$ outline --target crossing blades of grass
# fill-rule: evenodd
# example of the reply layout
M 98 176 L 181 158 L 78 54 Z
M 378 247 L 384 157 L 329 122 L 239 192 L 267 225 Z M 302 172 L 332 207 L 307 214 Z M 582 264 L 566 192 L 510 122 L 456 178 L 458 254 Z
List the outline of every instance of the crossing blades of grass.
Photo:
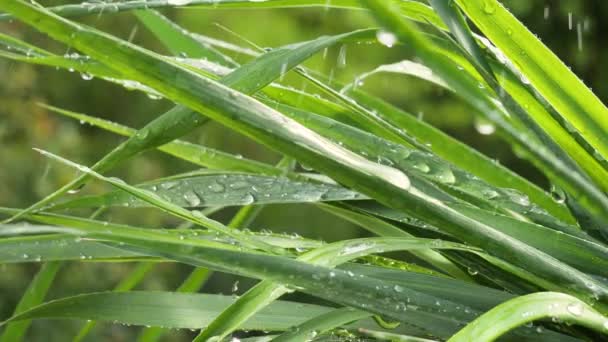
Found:
M 416 30 L 413 25 L 396 14 L 396 8 L 389 3 L 373 0 L 363 2 L 374 11 L 376 18 L 390 29 L 403 41 L 407 41 L 418 56 L 452 88 L 464 99 L 469 99 L 479 112 L 485 114 L 509 136 L 513 143 L 524 148 L 536 158 L 532 159 L 554 180 L 559 181 L 561 186 L 575 197 L 581 204 L 600 217 L 608 218 L 608 198 L 588 181 L 587 177 L 568 168 L 566 163 L 553 154 L 550 150 L 535 139 L 520 132 L 505 120 L 501 108 L 494 102 L 487 99 L 477 81 L 468 75 L 463 73 L 445 57 L 436 53 L 433 49 L 430 41 Z
M 581 80 L 558 59 L 543 43 L 528 30 L 496 0 L 485 1 L 477 0 L 458 0 L 456 2 L 485 35 L 493 41 L 527 78 L 535 87 L 571 124 L 575 126 L 586 139 L 604 156 L 608 155 L 608 141 L 606 133 L 608 129 L 608 122 L 604 119 L 608 114 L 608 110 L 594 94 L 583 84 Z
M 385 204 L 414 214 L 442 227 L 472 245 L 481 246 L 490 253 L 519 265 L 540 276 L 553 281 L 560 287 L 587 299 L 604 297 L 606 289 L 573 269 L 563 270 L 564 265 L 536 250 L 446 206 L 441 199 L 433 198 L 418 188 L 422 183 L 412 184 L 407 176 L 398 170 L 370 162 L 335 144 L 243 94 L 227 88 L 211 80 L 205 79 L 181 67 L 166 62 L 140 48 L 110 36 L 54 16 L 43 9 L 26 4 L 21 1 L 12 0 L 0 3 L 0 7 L 60 40 L 70 44 L 133 79 L 151 87 L 167 97 L 190 107 L 286 155 L 297 156 L 298 160 Z M 416 203 L 415 212 L 411 204 Z

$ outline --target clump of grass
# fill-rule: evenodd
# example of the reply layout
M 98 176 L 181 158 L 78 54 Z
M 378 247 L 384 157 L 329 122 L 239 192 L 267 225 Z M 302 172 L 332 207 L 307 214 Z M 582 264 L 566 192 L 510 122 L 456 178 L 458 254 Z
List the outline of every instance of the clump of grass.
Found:
M 50 110 L 129 138 L 89 168 L 41 149 L 42 155 L 81 172 L 79 177 L 27 209 L 0 208 L 5 216 L 0 263 L 45 262 L 4 327 L 3 341 L 22 340 L 31 319 L 58 318 L 116 322 L 146 326 L 140 336 L 141 341 L 157 340 L 166 332 L 160 328 L 201 329 L 195 341 L 222 340 L 239 331 L 260 331 L 253 340 L 289 341 L 339 339 L 490 341 L 500 337 L 511 340 L 589 340 L 605 338 L 608 331 L 608 293 L 607 198 L 608 110 L 568 68 L 496 0 L 430 0 L 430 6 L 415 1 L 138 1 L 87 3 L 45 8 L 19 0 L 0 2 L 3 20 L 15 18 L 80 52 L 61 57 L 2 33 L 3 58 L 79 71 L 85 79 L 97 77 L 174 101 L 176 106 L 138 130 L 69 110 L 46 106 Z M 374 72 L 406 73 L 446 88 L 467 103 L 553 183 L 552 194 L 421 121 L 354 86 L 329 84 L 327 75 L 302 67 L 302 63 L 322 49 L 348 41 L 407 45 L 419 59 L 378 67 Z M 194 5 L 238 7 L 332 6 L 366 10 L 381 26 L 320 38 L 266 51 L 254 45 L 207 44 L 150 8 Z M 372 233 L 377 237 L 332 242 L 246 230 L 263 205 L 277 203 L 311 203 Z M 43 302 L 62 261 L 81 260 L 140 263 L 114 291 L 84 294 Z M 77 15 L 107 11 L 136 11 L 137 17 L 174 54 L 188 53 L 189 59 L 158 54 L 74 21 Z M 278 165 L 270 165 L 178 139 L 212 119 L 285 156 Z M 205 169 L 133 185 L 103 174 L 149 148 L 201 166 Z M 185 222 L 169 229 L 151 229 L 95 219 L 101 211 L 115 206 L 156 208 Z M 173 261 L 198 267 L 175 292 L 131 291 L 157 263 Z M 214 270 L 261 280 L 241 297 L 196 293 Z M 117 188 L 113 192 L 67 199 L 62 196 L 95 178 Z M 293 71 L 321 92 L 323 97 L 281 86 L 282 74 Z M 281 300 L 282 296 L 295 290 L 326 300 L 320 305 Z M 226 206 L 242 207 L 230 222 L 220 222 L 208 216 Z M 383 253 L 405 251 L 424 261 L 424 265 L 382 257 Z M 90 218 L 56 213 L 65 208 L 89 208 L 96 211 Z M 241 66 L 225 54 L 231 50 L 251 55 L 251 60 Z M 90 321 L 74 339 L 83 340 L 96 323 Z M 295 160 L 312 169 L 303 173 L 292 167 Z M 473 34 L 464 16 L 485 36 Z

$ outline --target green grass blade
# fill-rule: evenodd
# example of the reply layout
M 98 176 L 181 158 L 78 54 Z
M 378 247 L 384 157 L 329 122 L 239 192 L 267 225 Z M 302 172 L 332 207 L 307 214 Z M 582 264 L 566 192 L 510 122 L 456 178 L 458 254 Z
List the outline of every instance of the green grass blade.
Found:
M 152 192 L 175 205 L 186 208 L 193 208 L 223 206 L 257 205 L 277 203 L 313 203 L 320 202 L 367 199 L 367 197 L 334 184 L 291 179 L 286 177 L 223 172 L 213 172 L 203 171 L 170 177 L 139 185 L 139 188 Z M 115 206 L 140 207 L 153 205 L 123 191 L 117 191 L 98 196 L 86 196 L 60 203 L 52 208 L 57 209 L 86 207 Z
M 293 328 L 279 336 L 271 340 L 274 342 L 283 342 L 305 340 L 314 338 L 318 335 L 351 322 L 359 320 L 370 316 L 371 314 L 350 308 L 341 308 L 313 318 Z
M 565 118 L 604 156 L 608 155 L 608 123 L 605 119 L 608 114 L 608 110 L 594 94 L 545 45 L 526 28 L 496 0 L 487 1 L 475 0 L 457 0 L 458 4 L 469 17 L 492 42 L 497 45 L 547 100 Z
M 151 271 L 156 264 L 149 262 L 141 263 L 136 266 L 135 269 L 114 288 L 114 291 L 118 291 L 123 292 L 132 290 L 137 284 L 141 282 L 146 275 Z M 77 342 L 81 341 L 96 327 L 97 323 L 96 321 L 88 321 L 79 331 L 76 337 L 74 337 L 73 342 Z
M 34 278 L 30 283 L 25 293 L 21 298 L 15 310 L 14 315 L 18 315 L 39 304 L 43 301 L 49 289 L 56 274 L 60 268 L 61 263 L 57 262 L 48 262 L 43 264 Z M 6 325 L 4 331 L 0 337 L 0 341 L 5 342 L 15 342 L 22 341 L 25 336 L 27 330 L 31 324 L 31 320 L 23 320 L 18 322 L 13 322 Z
M 450 342 L 461 342 L 474 340 L 482 342 L 493 341 L 505 333 L 520 325 L 544 318 L 554 318 L 565 323 L 582 325 L 605 335 L 608 329 L 608 317 L 603 316 L 594 309 L 576 298 L 562 293 L 548 292 L 541 292 L 515 298 L 500 305 L 482 315 L 449 339 Z
M 72 236 L 61 234 L 53 234 L 51 235 L 44 235 L 24 237 L 13 237 L 0 239 L 0 263 L 12 263 L 31 262 L 50 261 L 73 260 L 102 260 L 123 259 L 130 260 L 140 256 L 139 254 L 118 249 L 102 244 L 90 241 L 79 241 Z
M 9 322 L 35 318 L 64 318 L 85 320 L 89 319 L 99 321 L 116 321 L 128 324 L 157 326 L 161 327 L 192 329 L 204 327 L 226 306 L 235 301 L 232 296 L 162 292 L 129 291 L 131 292 L 108 292 L 86 294 L 54 300 L 10 318 Z M 327 312 L 332 309 L 320 306 L 281 301 L 277 301 L 261 313 L 244 324 L 242 329 L 255 330 L 276 330 L 283 331 L 308 319 Z M 150 310 L 153 308 L 162 308 L 162 310 Z

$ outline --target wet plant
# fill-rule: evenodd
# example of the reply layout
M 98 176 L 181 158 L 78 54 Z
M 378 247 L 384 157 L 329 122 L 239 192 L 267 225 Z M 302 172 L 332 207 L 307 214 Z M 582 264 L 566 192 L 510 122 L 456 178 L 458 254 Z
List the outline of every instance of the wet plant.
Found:
M 157 341 L 170 329 L 197 330 L 195 341 L 221 341 L 240 336 L 249 341 L 359 340 L 540 341 L 602 340 L 608 336 L 608 176 L 608 108 L 545 46 L 497 0 L 362 1 L 266 0 L 167 0 L 92 2 L 50 7 L 20 0 L 0 1 L 1 20 L 22 22 L 72 49 L 61 56 L 6 34 L 0 34 L 2 58 L 79 72 L 85 81 L 95 77 L 174 102 L 173 108 L 156 116 L 140 129 L 46 104 L 48 110 L 126 137 L 121 143 L 91 166 L 40 148 L 35 151 L 56 164 L 79 172 L 74 179 L 28 208 L 0 208 L 5 219 L 1 226 L 0 259 L 2 263 L 41 263 L 40 269 L 11 316 L 3 322 L 2 341 L 22 341 L 32 320 L 47 318 L 88 321 L 73 339 L 84 341 L 98 320 L 140 326 L 139 341 Z M 235 8 L 334 7 L 366 12 L 381 28 L 371 27 L 265 50 L 248 41 L 239 45 L 190 33 L 156 11 L 176 7 Z M 484 134 L 496 132 L 549 179 L 552 190 L 542 188 L 428 124 L 358 87 L 365 78 L 386 73 L 410 75 L 451 92 L 481 116 L 477 129 Z M 253 221 L 264 205 L 306 202 L 363 228 L 373 237 L 327 242 L 318 239 L 260 231 Z M 354 42 L 407 47 L 417 58 L 375 68 L 348 84 L 339 84 L 323 73 L 303 66 L 305 61 L 328 48 Z M 136 262 L 132 272 L 112 291 L 83 293 L 48 301 L 44 298 L 63 262 Z M 179 139 L 213 120 L 282 155 L 281 161 L 273 165 Z M 106 174 L 142 152 L 154 149 L 193 164 L 195 171 L 133 184 Z M 163 55 L 78 22 L 79 15 L 133 11 L 140 24 L 148 28 L 172 55 Z M 148 228 L 103 220 L 103 212 L 117 207 L 157 209 L 183 223 L 177 227 Z M 167 261 L 196 267 L 174 292 L 133 291 L 145 276 Z M 260 281 L 239 297 L 199 292 L 212 272 L 228 273 Z M 73 194 L 89 182 L 104 182 L 115 189 L 104 194 Z M 281 84 L 286 73 L 302 78 L 310 90 L 295 89 Z M 226 207 L 241 207 L 230 221 L 216 220 L 212 214 Z M 281 298 L 297 291 L 322 300 L 312 303 Z M 340 48 L 338 64 L 346 63 L 346 48 Z M 247 60 L 231 58 L 235 51 Z

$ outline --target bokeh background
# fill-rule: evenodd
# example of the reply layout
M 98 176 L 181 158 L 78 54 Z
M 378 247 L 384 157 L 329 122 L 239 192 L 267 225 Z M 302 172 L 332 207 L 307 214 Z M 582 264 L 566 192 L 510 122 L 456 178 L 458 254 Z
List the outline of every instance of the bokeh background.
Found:
M 72 170 L 49 162 L 30 148 L 39 147 L 89 166 L 118 144 L 122 138 L 49 112 L 36 103 L 44 103 L 101 117 L 134 127 L 140 127 L 173 105 L 165 100 L 152 100 L 142 93 L 131 91 L 97 79 L 84 81 L 79 74 L 0 59 L 0 206 L 25 207 L 76 176 Z M 605 38 L 608 33 L 608 2 L 600 0 L 504 0 L 504 4 L 568 64 L 604 102 L 608 102 L 608 45 Z M 220 25 L 261 46 L 272 47 L 315 38 L 321 35 L 334 34 L 374 25 L 364 12 L 319 8 L 311 9 L 230 10 L 172 9 L 161 11 L 189 30 L 241 44 L 238 37 L 223 30 Z M 413 78 L 383 75 L 367 79 L 362 87 L 465 142 L 544 187 L 547 181 L 527 162 L 516 157 L 508 145 L 495 135 L 481 135 L 475 129 L 476 113 L 452 95 Z M 364 235 L 362 231 L 311 206 L 301 205 L 277 205 L 266 207 L 251 228 L 293 232 L 305 236 L 330 241 Z M 412 57 L 403 47 L 384 48 L 378 45 L 353 45 L 330 48 L 325 58 L 316 55 L 305 65 L 334 76 L 337 81 L 350 82 L 358 75 L 381 65 Z M 47 298 L 55 298 L 83 292 L 109 290 L 132 269 L 130 264 L 67 263 L 63 268 Z M 191 141 L 268 162 L 276 162 L 280 156 L 214 123 L 210 123 L 185 138 Z M 133 183 L 192 170 L 193 166 L 157 152 L 147 152 L 117 168 L 112 174 Z M 83 17 L 78 20 L 124 38 L 131 36 L 136 43 L 160 52 L 166 52 L 150 33 L 128 12 Z M 28 283 L 39 267 L 35 264 L 0 265 L 0 320 L 9 316 Z M 149 227 L 171 227 L 180 223 L 153 210 L 118 210 L 110 210 L 103 219 Z M 192 268 L 187 266 L 169 263 L 156 268 L 137 289 L 174 290 Z M 28 341 L 64 341 L 73 336 L 81 323 L 65 321 L 37 321 L 29 332 Z M 0 30 L 60 54 L 70 51 L 18 22 L 1 22 Z M 204 291 L 216 293 L 243 293 L 254 281 L 216 273 L 205 286 Z M 105 324 L 98 327 L 90 336 L 90 341 L 129 341 L 134 339 L 136 328 Z M 104 183 L 92 182 L 82 192 L 97 192 L 109 189 Z M 166 340 L 186 340 L 193 333 L 173 331 Z M 346 65 L 341 67 L 337 61 L 340 48 L 346 49 Z M 225 209 L 214 217 L 227 221 L 234 209 Z M 298 88 L 304 85 L 297 77 L 290 77 L 287 81 Z M 64 4 L 66 1 L 40 1 L 44 6 Z M 581 27 L 582 41 L 577 40 L 577 25 Z M 245 61 L 246 56 L 232 55 L 236 60 Z M 238 290 L 232 285 L 239 279 Z

